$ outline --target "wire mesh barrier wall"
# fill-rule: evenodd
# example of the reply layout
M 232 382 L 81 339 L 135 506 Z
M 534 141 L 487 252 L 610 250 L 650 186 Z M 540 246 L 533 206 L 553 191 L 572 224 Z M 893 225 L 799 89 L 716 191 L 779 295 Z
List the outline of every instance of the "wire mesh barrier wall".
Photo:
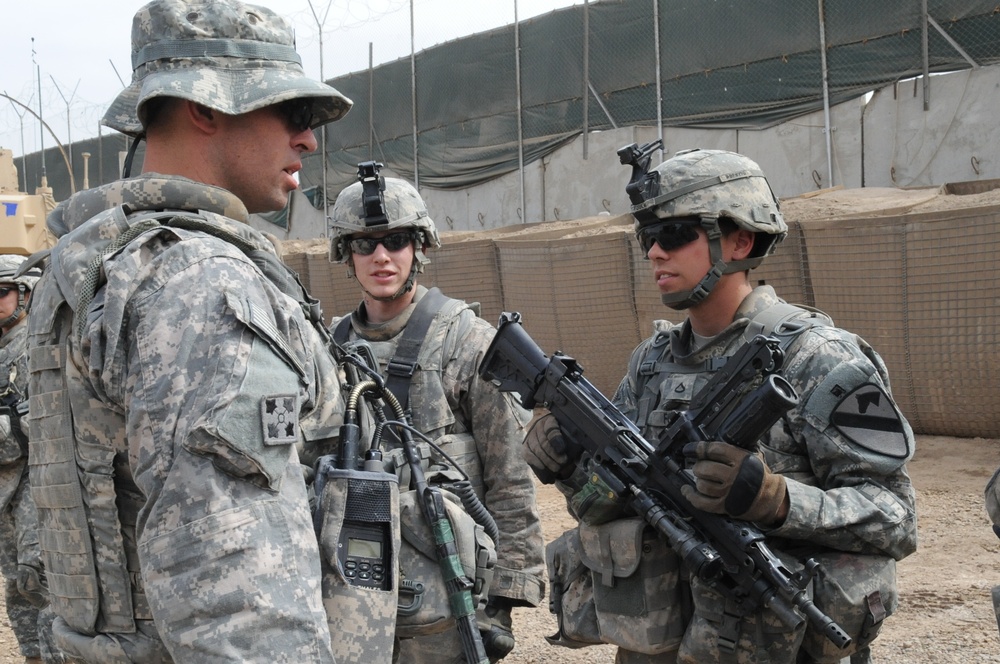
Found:
M 883 358 L 889 368 L 893 395 L 918 434 L 1000 437 L 1000 412 L 996 408 L 996 386 L 1000 384 L 1000 302 L 993 291 L 1000 206 L 943 212 L 790 224 L 790 234 L 772 257 L 750 275 L 753 284 L 768 283 L 787 301 L 813 304 L 831 316 L 836 324 L 864 338 Z M 431 253 L 432 262 L 420 283 L 440 286 L 447 295 L 482 303 L 482 317 L 495 324 L 501 310 L 521 312 L 525 328 L 548 354 L 560 350 L 578 359 L 592 383 L 610 396 L 623 375 L 629 355 L 638 342 L 651 334 L 653 319 L 682 320 L 683 315 L 662 305 L 647 261 L 643 261 L 625 216 L 594 222 L 529 225 L 494 234 L 470 234 L 453 242 L 446 233 L 444 248 Z M 360 290 L 341 265 L 329 265 L 323 251 L 285 256 L 302 275 L 329 315 L 347 313 L 360 301 Z

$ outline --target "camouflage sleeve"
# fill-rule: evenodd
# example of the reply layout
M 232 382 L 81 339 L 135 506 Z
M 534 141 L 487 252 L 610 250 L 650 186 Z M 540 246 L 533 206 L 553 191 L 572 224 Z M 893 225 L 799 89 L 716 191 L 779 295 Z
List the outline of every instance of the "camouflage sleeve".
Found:
M 1000 479 L 1000 468 L 993 475 L 987 484 L 985 490 L 985 502 L 987 511 L 993 524 L 1000 526 Z
M 823 328 L 802 335 L 801 342 L 791 349 L 783 372 L 799 393 L 800 402 L 784 423 L 775 426 L 763 446 L 770 469 L 785 475 L 791 504 L 786 522 L 770 534 L 850 552 L 884 554 L 900 559 L 915 551 L 917 541 L 915 496 L 905 467 L 915 447 L 912 430 L 892 400 L 887 384 L 887 374 L 880 358 L 862 341 L 836 328 Z
M 543 596 L 544 553 L 542 532 L 536 502 L 533 474 L 521 455 L 521 446 L 531 414 L 519 406 L 510 395 L 502 393 L 492 384 L 479 377 L 478 368 L 496 330 L 466 309 L 457 320 L 446 348 L 450 357 L 444 368 L 444 383 L 451 399 L 456 398 L 471 429 L 483 465 L 484 503 L 496 521 L 500 534 L 498 557 L 491 594 L 514 600 L 516 604 L 538 606 Z
M 319 556 L 294 443 L 300 441 L 299 413 L 313 408 L 316 394 L 301 310 L 267 282 L 250 262 L 228 244 L 202 239 L 197 242 L 178 242 L 149 263 L 135 252 L 116 258 L 108 267 L 109 281 L 104 291 L 101 325 L 88 336 L 95 348 L 107 339 L 108 355 L 93 354 L 90 363 L 101 368 L 102 382 L 126 412 L 128 453 L 135 480 L 147 499 L 138 519 L 137 535 L 142 581 L 158 632 L 176 661 L 219 661 L 222 652 L 228 661 L 271 659 L 326 662 L 334 661 L 320 591 Z M 135 287 L 131 282 L 136 274 L 144 276 Z

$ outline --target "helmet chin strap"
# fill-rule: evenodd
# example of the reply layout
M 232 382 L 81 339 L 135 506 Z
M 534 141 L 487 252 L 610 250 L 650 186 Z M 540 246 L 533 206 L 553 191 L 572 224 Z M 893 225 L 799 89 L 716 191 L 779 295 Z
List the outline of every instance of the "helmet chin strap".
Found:
M 723 259 L 721 242 L 722 234 L 716 217 L 702 217 L 701 226 L 708 236 L 710 255 L 712 266 L 705 276 L 692 289 L 676 293 L 662 294 L 661 299 L 665 305 L 675 310 L 681 310 L 686 309 L 704 300 L 711 292 L 724 274 L 735 271 L 734 267 Z

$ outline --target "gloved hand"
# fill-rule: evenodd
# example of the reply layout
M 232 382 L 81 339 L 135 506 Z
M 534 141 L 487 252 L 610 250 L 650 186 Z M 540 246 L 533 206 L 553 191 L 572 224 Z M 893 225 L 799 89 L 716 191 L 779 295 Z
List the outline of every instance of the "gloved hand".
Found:
M 575 468 L 576 462 L 582 454 L 582 449 L 562 434 L 555 416 L 545 411 L 539 411 L 529 425 L 529 430 L 524 440 L 523 457 L 541 482 L 548 484 L 568 478 Z
M 41 571 L 34 567 L 27 565 L 18 565 L 17 569 L 16 586 L 19 594 L 30 602 L 34 607 L 39 608 L 43 607 L 48 603 L 47 585 Z
M 764 462 L 762 456 L 721 441 L 700 441 L 684 447 L 684 453 L 697 459 L 692 468 L 696 483 L 694 487 L 688 485 L 682 486 L 682 493 L 694 507 L 709 512 L 729 515 L 743 520 L 756 522 L 765 525 L 774 525 L 783 521 L 787 513 L 787 492 L 785 478 L 781 475 L 772 473 Z
M 507 598 L 497 597 L 491 597 L 483 611 L 485 620 L 481 614 L 478 618 L 479 627 L 486 653 L 491 663 L 495 663 L 507 656 L 515 648 L 515 639 L 512 632 L 511 602 Z

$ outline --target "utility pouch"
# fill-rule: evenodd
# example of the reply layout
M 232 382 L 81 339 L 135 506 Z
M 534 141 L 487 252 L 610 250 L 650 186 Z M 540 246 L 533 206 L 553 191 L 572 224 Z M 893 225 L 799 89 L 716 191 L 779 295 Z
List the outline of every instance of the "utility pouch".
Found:
M 558 629 L 555 635 L 545 637 L 549 644 L 571 648 L 578 648 L 601 643 L 593 590 L 593 582 L 589 568 L 582 562 L 579 530 L 574 528 L 567 531 L 546 546 L 546 559 L 550 586 L 549 611 L 557 616 Z
M 601 525 L 580 524 L 581 560 L 591 571 L 596 618 L 602 642 L 616 645 L 629 651 L 646 654 L 657 654 L 676 649 L 680 643 L 690 614 L 686 597 L 686 583 L 682 582 L 680 560 L 671 548 L 640 518 L 628 518 Z
M 867 646 L 877 637 L 885 618 L 893 614 L 898 606 L 895 560 L 888 556 L 863 555 L 831 552 L 812 556 L 821 565 L 813 581 L 813 600 L 817 607 L 840 625 L 852 639 L 852 645 L 843 650 L 836 648 L 820 631 L 809 624 L 806 630 L 803 647 L 818 664 L 833 664 Z
M 322 593 L 336 661 L 390 662 L 395 636 L 400 538 L 399 490 L 396 476 L 379 471 L 337 469 L 320 461 L 317 482 L 319 506 L 316 516 L 323 570 Z
M 395 632 L 400 639 L 439 633 L 451 627 L 454 623 L 448 591 L 443 580 L 433 533 L 424 516 L 417 490 L 400 492 L 399 501 L 401 538 L 400 549 L 400 583 Z M 475 585 L 472 589 L 473 600 L 478 610 L 485 607 L 496 561 L 496 545 L 481 526 L 468 514 L 457 496 L 443 487 L 439 487 L 453 532 L 464 574 Z M 427 481 L 432 484 L 433 474 L 428 474 Z

